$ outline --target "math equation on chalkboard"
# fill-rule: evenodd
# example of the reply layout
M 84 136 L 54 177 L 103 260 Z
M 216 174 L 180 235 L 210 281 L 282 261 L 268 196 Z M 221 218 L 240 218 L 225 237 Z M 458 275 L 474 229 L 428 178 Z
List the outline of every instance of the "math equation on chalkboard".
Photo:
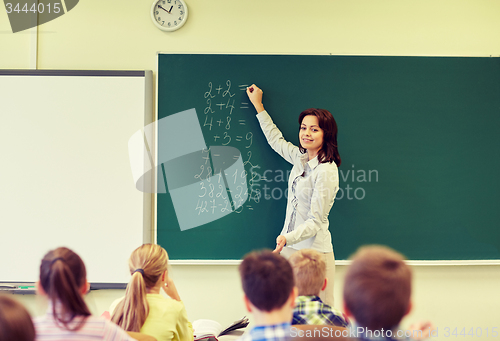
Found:
M 197 202 L 194 208 L 197 215 L 231 212 L 240 213 L 244 210 L 253 210 L 255 205 L 259 203 L 261 198 L 261 191 L 254 186 L 257 176 L 256 170 L 260 166 L 252 161 L 252 149 L 254 134 L 247 126 L 247 118 L 243 116 L 241 109 L 249 109 L 249 102 L 245 102 L 246 96 L 235 96 L 240 92 L 245 91 L 248 85 L 244 84 L 233 85 L 230 79 L 222 83 L 208 82 L 204 93 L 200 94 L 204 102 L 203 114 L 199 114 L 199 116 L 207 146 L 203 153 L 204 164 L 200 165 L 199 172 L 194 176 L 199 183 L 199 193 Z M 227 150 L 223 147 L 233 147 Z

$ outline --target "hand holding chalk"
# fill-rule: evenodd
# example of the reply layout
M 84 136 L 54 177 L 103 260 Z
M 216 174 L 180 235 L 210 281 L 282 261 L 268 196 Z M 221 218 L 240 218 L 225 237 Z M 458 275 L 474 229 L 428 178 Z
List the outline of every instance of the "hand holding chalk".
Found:
M 251 101 L 255 108 L 258 114 L 259 113 L 265 110 L 264 109 L 262 102 L 263 91 L 254 84 L 253 84 L 249 87 L 247 87 L 247 91 L 246 91 L 250 101 Z
M 271 252 L 276 253 L 280 253 L 285 245 L 286 245 L 286 237 L 285 237 L 282 235 L 281 235 L 277 237 L 276 242 L 276 248 Z

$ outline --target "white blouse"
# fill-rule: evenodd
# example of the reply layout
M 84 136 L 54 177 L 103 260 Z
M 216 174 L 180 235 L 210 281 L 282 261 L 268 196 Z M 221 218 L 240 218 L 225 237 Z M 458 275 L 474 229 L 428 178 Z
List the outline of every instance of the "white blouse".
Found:
M 323 253 L 333 252 L 328 216 L 334 202 L 334 199 L 339 188 L 339 182 L 338 169 L 335 163 L 319 163 L 317 157 L 308 161 L 308 155 L 300 153 L 299 148 L 284 139 L 282 134 L 265 110 L 256 115 L 264 134 L 270 146 L 287 161 L 293 165 L 288 182 L 288 193 L 285 224 L 280 234 L 285 236 L 288 246 L 298 250 L 305 248 L 311 248 Z

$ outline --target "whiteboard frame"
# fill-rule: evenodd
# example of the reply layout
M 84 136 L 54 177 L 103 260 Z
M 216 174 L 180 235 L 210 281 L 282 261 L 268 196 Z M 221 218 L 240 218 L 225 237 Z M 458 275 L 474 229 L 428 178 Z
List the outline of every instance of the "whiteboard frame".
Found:
M 153 72 L 150 70 L 56 70 L 33 70 L 1 69 L 0 76 L 25 77 L 36 77 L 40 76 L 51 77 L 63 77 L 65 76 L 94 78 L 92 77 L 117 78 L 124 77 L 129 79 L 142 78 L 144 85 L 144 93 L 137 96 L 141 101 L 143 108 L 141 109 L 142 115 L 134 118 L 143 123 L 137 126 L 137 130 L 141 129 L 146 125 L 152 122 L 154 110 L 153 109 L 154 94 L 153 87 Z M 152 242 L 154 229 L 153 218 L 151 213 L 153 208 L 153 196 L 149 193 L 142 193 L 142 232 L 137 233 L 142 236 L 138 243 L 148 243 Z M 90 278 L 91 283 L 91 289 L 123 289 L 126 283 L 112 281 L 108 282 L 94 281 Z M 3 279 L 0 283 L 32 283 L 24 281 L 5 281 Z M 130 176 L 130 186 L 135 188 L 132 176 Z M 123 259 L 124 268 L 126 268 L 126 259 Z M 130 168 L 122 172 L 130 172 Z M 125 144 L 125 150 L 127 149 Z

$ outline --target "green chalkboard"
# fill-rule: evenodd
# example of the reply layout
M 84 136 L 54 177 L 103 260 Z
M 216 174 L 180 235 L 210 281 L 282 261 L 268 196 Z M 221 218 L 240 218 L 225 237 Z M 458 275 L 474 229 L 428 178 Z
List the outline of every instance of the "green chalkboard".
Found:
M 236 211 L 206 224 L 181 231 L 170 193 L 159 193 L 157 197 L 157 242 L 166 248 L 172 259 L 239 259 L 252 249 L 273 248 L 284 221 L 287 173 L 292 167 L 268 146 L 244 90 L 246 86 L 254 83 L 264 90 L 264 105 L 288 141 L 298 144 L 298 115 L 302 110 L 312 107 L 325 108 L 332 112 L 339 126 L 339 149 L 342 159 L 340 170 L 340 190 L 329 217 L 336 259 L 347 259 L 361 244 L 374 243 L 389 245 L 414 260 L 469 260 L 500 259 L 500 133 L 500 59 L 496 58 L 269 55 L 158 54 L 158 120 L 188 109 L 195 108 L 206 146 L 231 146 L 240 152 L 246 173 L 247 195 L 231 193 L 229 209 L 238 207 Z M 184 214 L 200 215 L 225 209 L 210 204 L 209 189 L 186 206 Z M 184 145 L 183 139 L 165 142 L 160 133 L 158 152 Z M 179 126 L 188 140 L 200 127 Z M 227 187 L 214 188 L 212 195 L 228 195 Z M 169 181 L 163 170 L 157 179 Z M 223 182 L 226 186 L 232 178 L 228 175 Z M 236 203 L 243 198 L 247 200 L 240 206 Z

